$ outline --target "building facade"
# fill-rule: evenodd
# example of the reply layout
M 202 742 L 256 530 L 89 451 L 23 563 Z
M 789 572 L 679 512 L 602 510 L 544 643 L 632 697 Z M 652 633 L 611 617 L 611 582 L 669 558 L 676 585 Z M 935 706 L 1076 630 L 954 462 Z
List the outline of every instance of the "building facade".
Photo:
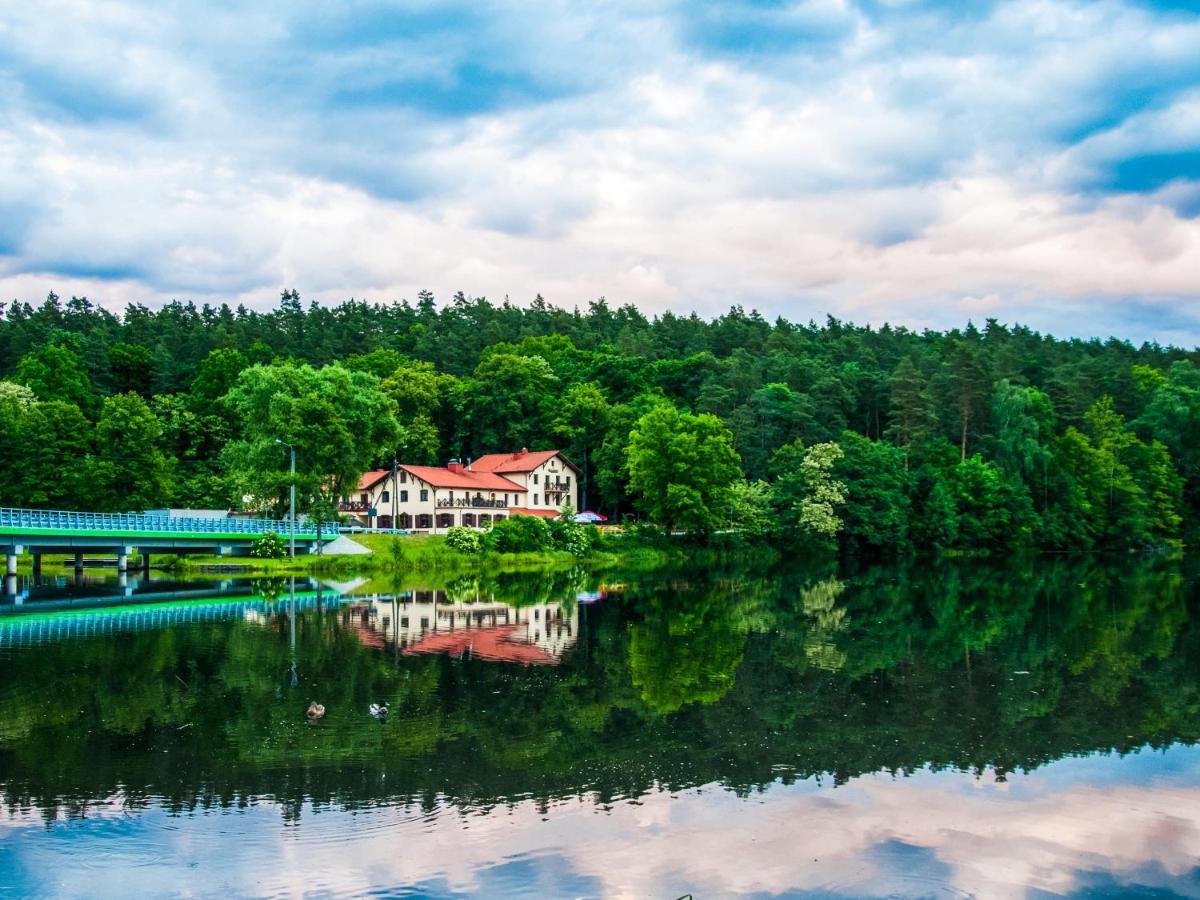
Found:
M 520 514 L 553 517 L 567 504 L 577 509 L 579 471 L 559 450 L 532 451 L 522 450 L 512 454 L 489 454 L 471 462 L 454 461 L 443 467 L 400 464 L 394 469 L 371 470 L 360 479 L 356 495 L 343 498 L 339 509 L 366 527 L 389 529 L 394 527 L 420 533 L 443 533 L 451 527 L 485 528 L 497 520 Z

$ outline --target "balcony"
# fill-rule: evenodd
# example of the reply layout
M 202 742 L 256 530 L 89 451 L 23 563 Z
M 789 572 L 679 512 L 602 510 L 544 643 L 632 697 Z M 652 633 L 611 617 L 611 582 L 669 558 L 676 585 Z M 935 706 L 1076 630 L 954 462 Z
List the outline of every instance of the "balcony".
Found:
M 468 498 L 464 497 L 451 499 L 447 498 L 438 500 L 435 505 L 439 508 L 487 508 L 506 509 L 509 505 L 500 499 L 476 498 Z
M 338 512 L 355 513 L 367 513 L 370 508 L 369 502 L 358 500 L 344 500 L 339 503 L 338 508 Z

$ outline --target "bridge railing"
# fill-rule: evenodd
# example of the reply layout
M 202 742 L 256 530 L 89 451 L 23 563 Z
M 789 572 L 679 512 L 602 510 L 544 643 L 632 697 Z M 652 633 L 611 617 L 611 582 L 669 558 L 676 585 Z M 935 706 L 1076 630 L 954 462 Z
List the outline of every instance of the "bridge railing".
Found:
M 130 513 L 124 514 L 50 510 L 17 509 L 0 507 L 0 528 L 13 529 L 48 529 L 69 532 L 113 532 L 177 534 L 183 536 L 191 534 L 256 535 L 272 532 L 285 536 L 290 534 L 289 521 L 267 519 L 179 517 Z M 310 520 L 297 520 L 295 533 L 299 537 L 315 537 L 318 525 Z M 326 522 L 321 525 L 321 536 L 337 537 L 339 524 Z

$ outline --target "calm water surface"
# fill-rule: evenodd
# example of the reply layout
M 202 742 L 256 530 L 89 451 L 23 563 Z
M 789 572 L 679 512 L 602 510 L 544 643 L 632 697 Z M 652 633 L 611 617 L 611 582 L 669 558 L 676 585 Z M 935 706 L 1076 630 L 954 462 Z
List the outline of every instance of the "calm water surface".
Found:
M 1200 611 L 1192 575 L 1178 563 L 1039 562 L 1018 567 L 950 566 L 815 572 L 762 567 L 473 579 L 317 582 L 23 581 L 0 605 L 0 896 L 315 896 L 764 897 L 1200 897 Z M 324 720 L 305 719 L 310 700 L 326 705 Z M 386 720 L 371 717 L 370 703 L 388 704 Z

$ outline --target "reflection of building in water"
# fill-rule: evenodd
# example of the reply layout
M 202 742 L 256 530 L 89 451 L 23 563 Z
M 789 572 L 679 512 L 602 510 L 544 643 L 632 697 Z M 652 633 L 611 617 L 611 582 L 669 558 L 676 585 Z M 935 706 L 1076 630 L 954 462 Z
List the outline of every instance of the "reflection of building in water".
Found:
M 493 661 L 516 662 L 525 665 L 556 665 L 562 656 L 575 642 L 578 629 L 578 609 L 575 605 L 567 615 L 558 603 L 545 603 L 517 608 L 482 596 L 470 601 L 452 601 L 442 591 L 413 591 L 390 597 L 379 596 L 360 599 L 342 611 L 343 623 L 353 629 L 361 642 L 377 649 L 391 648 L 407 655 L 446 653 L 458 657 L 469 655 Z

